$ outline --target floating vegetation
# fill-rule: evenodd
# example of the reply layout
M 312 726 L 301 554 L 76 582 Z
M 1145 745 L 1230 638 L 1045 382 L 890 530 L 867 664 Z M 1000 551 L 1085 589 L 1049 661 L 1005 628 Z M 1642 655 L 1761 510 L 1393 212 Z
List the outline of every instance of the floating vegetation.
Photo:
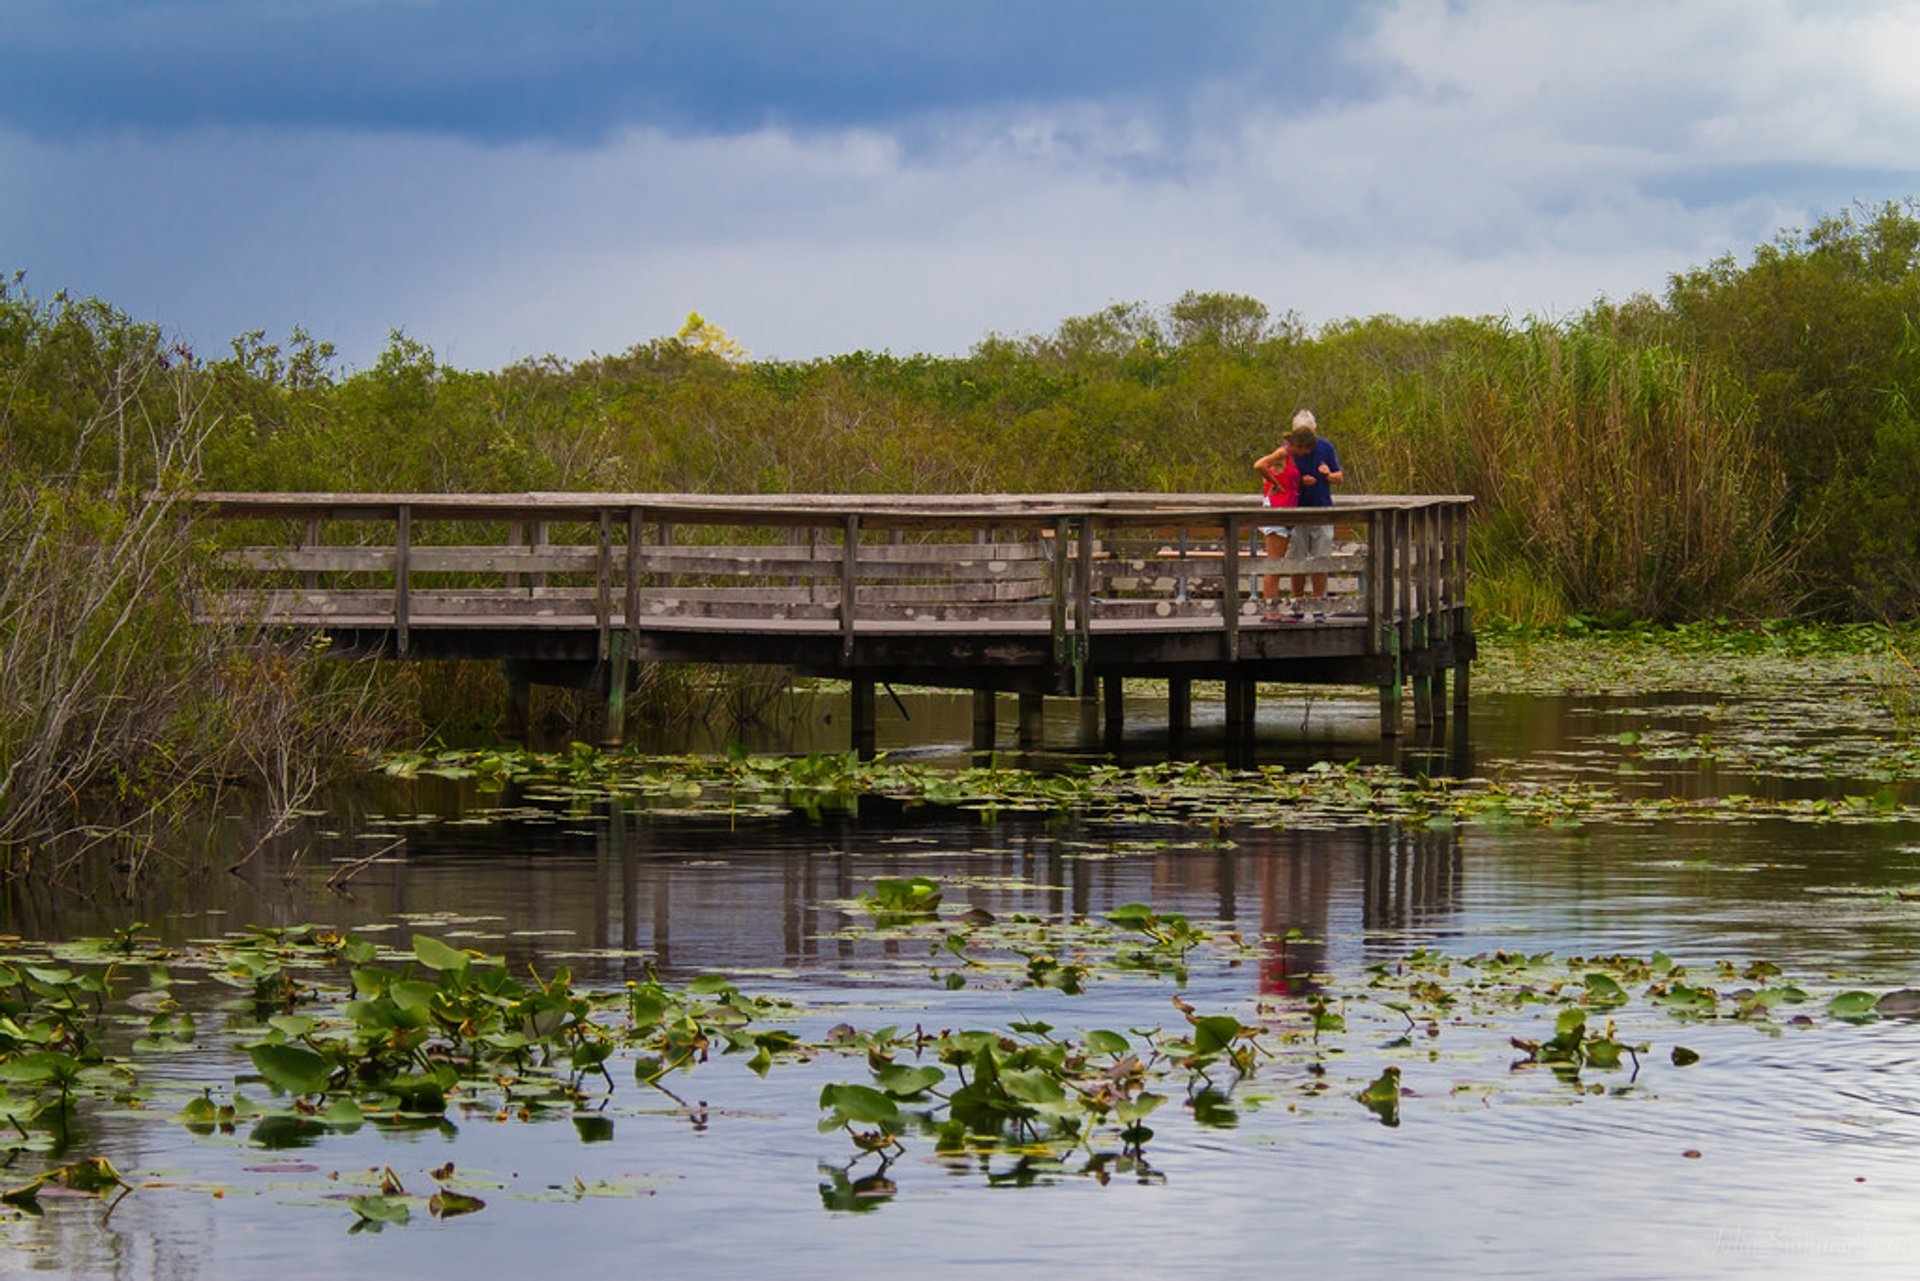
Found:
M 911 805 L 949 806 L 988 812 L 1078 812 L 1100 821 L 1197 825 L 1215 831 L 1228 824 L 1287 827 L 1335 827 L 1397 822 L 1404 826 L 1455 824 L 1575 826 L 1596 821 L 1716 820 L 1761 817 L 1825 823 L 1920 821 L 1920 806 L 1892 786 L 1834 796 L 1774 797 L 1735 792 L 1720 796 L 1668 797 L 1577 775 L 1520 780 L 1435 778 L 1379 764 L 1319 762 L 1300 770 L 1273 764 L 1245 771 L 1208 763 L 1167 761 L 1138 766 L 1076 765 L 1046 772 L 995 765 L 958 769 L 841 754 L 713 758 L 602 753 L 578 745 L 568 754 L 540 754 L 513 748 L 409 753 L 383 758 L 382 770 L 415 777 L 448 765 L 466 775 L 563 797 L 570 807 L 632 802 L 656 817 L 749 819 L 856 809 L 863 796 Z M 1650 742 L 1643 755 L 1653 759 L 1658 744 Z
M 417 932 L 400 948 L 322 926 L 266 928 L 176 947 L 158 946 L 134 925 L 110 938 L 14 950 L 0 961 L 0 1151 L 46 1164 L 0 1192 L 0 1202 L 29 1214 L 52 1184 L 85 1196 L 208 1186 L 191 1180 L 127 1180 L 105 1156 L 66 1159 L 87 1104 L 272 1152 L 309 1149 L 358 1132 L 456 1131 L 461 1123 L 570 1123 L 584 1146 L 613 1138 L 616 1117 L 674 1116 L 704 1127 L 716 1110 L 682 1096 L 681 1078 L 727 1056 L 757 1076 L 804 1064 L 818 1078 L 818 1129 L 845 1144 L 839 1159 L 819 1158 L 821 1204 L 834 1211 L 871 1210 L 899 1192 L 886 1171 L 901 1154 L 923 1146 L 939 1159 L 975 1159 L 993 1184 L 1034 1185 L 1075 1177 L 1164 1180 L 1148 1154 L 1163 1112 L 1204 1128 L 1233 1129 L 1254 1109 L 1414 1126 L 1430 1108 L 1524 1097 L 1533 1078 L 1563 1101 L 1646 1092 L 1649 1078 L 1698 1063 L 1702 1028 L 1844 1027 L 1915 1016 L 1920 994 L 1790 979 L 1771 961 L 1685 965 L 1666 955 L 1581 957 L 1499 951 L 1463 956 L 1423 947 L 1340 978 L 1315 973 L 1287 991 L 1210 1009 L 1182 994 L 1194 969 L 1229 970 L 1312 942 L 1296 931 L 1258 936 L 1131 902 L 1096 917 L 1002 916 L 952 903 L 932 877 L 882 878 L 842 905 L 855 919 L 848 932 L 921 954 L 934 988 L 1045 989 L 1069 998 L 1115 982 L 1163 984 L 1171 1017 L 1160 1026 L 1062 1027 L 1058 1011 L 992 1026 L 856 1026 L 782 997 L 752 995 L 718 974 L 671 986 L 652 974 L 617 988 L 577 986 L 566 967 L 514 976 L 500 959 Z M 413 1189 L 389 1165 L 348 1183 L 338 1203 L 361 1233 L 483 1213 L 490 1183 L 459 1176 L 450 1162 Z M 189 1047 L 236 1065 L 230 1078 L 183 1084 L 175 1070 L 149 1085 L 144 1069 Z M 652 1194 L 653 1176 L 638 1183 L 579 1180 L 550 1199 Z M 195 978 L 228 993 L 214 1008 L 185 1009 L 174 993 Z M 615 1097 L 636 1089 L 666 1106 L 609 1108 Z M 267 1174 L 314 1172 L 312 1164 L 281 1161 L 249 1168 Z

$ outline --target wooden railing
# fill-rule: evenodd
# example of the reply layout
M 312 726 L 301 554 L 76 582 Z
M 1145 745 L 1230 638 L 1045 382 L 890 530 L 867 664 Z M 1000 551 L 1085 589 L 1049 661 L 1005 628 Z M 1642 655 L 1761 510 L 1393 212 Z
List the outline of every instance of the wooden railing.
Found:
M 390 628 L 402 654 L 419 628 L 591 628 L 604 658 L 616 633 L 664 629 L 838 631 L 846 655 L 863 632 L 916 629 L 1049 632 L 1059 662 L 1084 653 L 1095 631 L 1218 630 L 1231 660 L 1241 628 L 1264 624 L 1256 598 L 1263 575 L 1328 574 L 1324 619 L 1302 625 L 1354 631 L 1355 648 L 1408 650 L 1448 627 L 1464 602 L 1468 498 L 1459 496 L 1357 497 L 1330 508 L 1271 512 L 1240 495 L 1095 494 L 938 496 L 579 494 L 505 495 L 205 494 L 196 509 L 226 523 L 228 582 L 214 606 L 228 616 L 290 628 Z M 1274 521 L 1335 524 L 1334 554 L 1314 561 L 1276 560 L 1262 554 L 1259 527 Z

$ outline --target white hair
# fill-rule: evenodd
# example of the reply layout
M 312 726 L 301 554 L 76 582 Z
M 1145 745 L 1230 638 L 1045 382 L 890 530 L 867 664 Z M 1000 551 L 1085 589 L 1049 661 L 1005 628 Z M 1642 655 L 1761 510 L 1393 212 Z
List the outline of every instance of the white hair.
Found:
M 1311 430 L 1317 430 L 1317 423 L 1314 415 L 1310 410 L 1301 409 L 1292 417 L 1291 424 L 1294 428 L 1305 428 Z

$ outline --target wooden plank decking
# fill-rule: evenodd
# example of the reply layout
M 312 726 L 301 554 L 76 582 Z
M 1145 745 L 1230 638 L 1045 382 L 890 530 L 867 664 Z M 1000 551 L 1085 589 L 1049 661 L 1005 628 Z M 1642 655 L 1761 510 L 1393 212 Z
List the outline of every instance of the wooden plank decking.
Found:
M 599 682 L 617 709 L 638 662 L 769 663 L 853 680 L 857 691 L 882 681 L 1091 698 L 1101 678 L 1223 679 L 1248 689 L 1260 681 L 1351 683 L 1380 689 L 1383 733 L 1397 733 L 1402 685 L 1413 683 L 1416 725 L 1445 717 L 1444 674 L 1456 671 L 1461 693 L 1474 650 L 1465 594 L 1468 497 L 1363 497 L 1285 514 L 1288 524 L 1333 523 L 1334 554 L 1309 563 L 1264 556 L 1257 529 L 1277 517 L 1245 495 L 1085 494 L 1023 495 L 319 494 L 201 494 L 196 509 L 224 523 L 226 579 L 203 610 L 226 621 L 330 638 L 342 650 L 397 658 L 498 658 L 538 677 Z M 1298 619 L 1268 620 L 1257 599 L 1263 575 L 1327 574 L 1329 591 Z

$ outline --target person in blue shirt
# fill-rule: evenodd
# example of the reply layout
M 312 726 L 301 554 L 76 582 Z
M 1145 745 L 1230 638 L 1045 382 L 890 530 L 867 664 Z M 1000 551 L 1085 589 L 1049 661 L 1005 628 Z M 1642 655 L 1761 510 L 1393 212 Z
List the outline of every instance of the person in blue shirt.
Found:
M 1332 486 L 1345 480 L 1333 444 L 1318 435 L 1315 415 L 1303 408 L 1294 415 L 1286 444 L 1299 475 L 1298 507 L 1305 509 L 1331 507 L 1333 503 Z M 1332 553 L 1333 531 L 1332 523 L 1295 523 L 1286 558 L 1304 560 L 1328 556 Z M 1324 617 L 1327 577 L 1323 571 L 1310 574 L 1319 611 L 1315 617 Z M 1296 603 L 1304 596 L 1307 574 L 1293 574 L 1291 583 Z

